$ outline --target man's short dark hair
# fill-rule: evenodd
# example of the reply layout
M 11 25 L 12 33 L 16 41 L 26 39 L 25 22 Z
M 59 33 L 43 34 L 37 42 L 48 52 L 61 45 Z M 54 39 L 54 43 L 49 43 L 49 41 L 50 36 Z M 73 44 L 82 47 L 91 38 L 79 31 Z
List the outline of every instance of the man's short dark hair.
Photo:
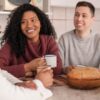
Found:
M 93 17 L 95 14 L 95 8 L 93 4 L 89 2 L 85 1 L 80 1 L 76 4 L 76 8 L 82 6 L 89 7 L 92 15 Z

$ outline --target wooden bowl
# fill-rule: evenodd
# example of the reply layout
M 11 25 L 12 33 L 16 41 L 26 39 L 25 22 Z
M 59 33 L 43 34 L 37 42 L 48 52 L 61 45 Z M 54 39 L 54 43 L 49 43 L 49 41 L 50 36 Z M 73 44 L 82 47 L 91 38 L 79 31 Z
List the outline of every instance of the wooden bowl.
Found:
M 100 79 L 93 79 L 95 80 L 89 79 L 91 80 L 87 79 L 89 80 L 83 79 L 68 79 L 67 84 L 72 87 L 74 88 L 81 89 L 91 89 L 95 88 L 100 87 Z
M 67 84 L 72 87 L 80 89 L 91 89 L 95 88 L 100 87 L 100 73 L 99 69 L 91 67 L 83 67 L 85 68 L 81 67 L 77 67 L 73 68 L 69 73 L 68 71 L 67 78 Z

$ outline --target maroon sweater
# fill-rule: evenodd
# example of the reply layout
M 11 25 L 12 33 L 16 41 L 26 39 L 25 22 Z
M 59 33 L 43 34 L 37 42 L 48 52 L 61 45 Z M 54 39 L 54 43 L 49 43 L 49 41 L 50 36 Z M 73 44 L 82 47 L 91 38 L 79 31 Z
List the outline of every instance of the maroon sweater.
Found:
M 62 62 L 60 57 L 59 54 L 58 46 L 56 42 L 53 37 L 44 35 L 41 35 L 40 38 L 40 45 L 39 45 L 35 43 L 30 42 L 32 41 L 27 41 L 26 47 L 25 49 L 25 53 L 24 58 L 22 55 L 20 58 L 16 58 L 15 53 L 11 52 L 12 51 L 10 45 L 8 43 L 4 43 L 6 44 L 1 48 L 0 53 L 0 68 L 4 69 L 5 70 L 6 70 L 12 74 L 17 77 L 21 77 L 25 76 L 24 64 L 36 58 L 41 57 L 47 54 L 53 54 L 57 56 L 57 66 L 54 70 L 54 74 L 57 75 L 61 73 L 62 67 Z

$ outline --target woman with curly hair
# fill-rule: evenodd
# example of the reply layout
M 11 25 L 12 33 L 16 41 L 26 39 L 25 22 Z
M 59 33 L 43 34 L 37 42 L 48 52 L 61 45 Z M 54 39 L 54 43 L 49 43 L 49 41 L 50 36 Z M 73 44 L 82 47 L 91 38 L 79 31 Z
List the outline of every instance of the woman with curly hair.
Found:
M 57 75 L 61 73 L 62 67 L 61 69 L 62 65 L 61 58 L 60 59 L 59 53 L 58 46 L 55 40 L 56 35 L 55 32 L 55 31 L 46 14 L 36 7 L 30 4 L 24 4 L 13 10 L 8 19 L 8 22 L 5 31 L 2 41 L 2 47 L 0 51 L 0 68 L 6 70 L 12 74 L 17 77 L 22 77 L 26 75 L 26 76 L 30 74 L 31 77 L 33 73 L 33 72 L 37 70 L 38 68 L 43 67 L 46 65 L 46 62 L 44 58 L 43 57 L 47 54 L 53 54 L 57 56 L 57 66 L 58 67 L 54 68 L 54 75 Z

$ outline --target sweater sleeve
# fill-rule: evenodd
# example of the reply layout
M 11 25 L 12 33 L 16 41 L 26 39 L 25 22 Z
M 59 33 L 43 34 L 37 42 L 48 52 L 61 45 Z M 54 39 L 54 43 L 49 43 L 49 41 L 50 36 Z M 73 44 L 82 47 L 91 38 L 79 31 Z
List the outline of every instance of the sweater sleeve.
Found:
M 25 75 L 24 64 L 20 64 L 16 65 L 18 64 L 10 65 L 11 60 L 10 62 L 11 57 L 12 58 L 14 59 L 12 55 L 10 46 L 6 43 L 0 50 L 0 67 L 1 69 L 6 70 L 10 73 L 17 77 L 23 77 Z
M 61 74 L 62 72 L 62 63 L 59 53 L 58 45 L 56 41 L 55 41 L 53 37 L 51 37 L 49 38 L 48 47 L 48 52 L 49 54 L 53 54 L 57 56 L 57 66 L 58 67 L 54 68 L 54 74 L 55 76 Z
M 52 92 L 44 87 L 42 83 L 38 80 L 35 80 L 35 83 L 34 81 L 32 82 L 36 84 L 37 88 L 37 89 L 32 90 L 34 89 L 23 88 L 25 87 L 21 87 L 14 85 L 11 81 L 10 82 L 6 76 L 2 75 L 1 71 L 0 73 L 0 100 L 34 100 L 32 99 L 37 100 L 44 100 L 51 96 L 52 96 Z
M 60 37 L 58 44 L 59 43 L 60 56 L 61 57 L 63 66 L 64 66 L 64 58 L 65 60 L 64 55 L 65 52 L 63 51 L 65 50 L 64 46 L 63 35 Z
M 71 58 L 71 54 L 73 59 L 73 53 L 70 52 L 75 48 L 76 47 L 72 46 L 73 48 L 73 49 L 69 49 L 71 48 L 71 45 L 73 42 L 72 36 L 74 33 L 73 29 L 72 31 L 70 31 L 61 35 L 61 36 L 58 43 L 59 44 L 60 56 L 62 60 L 63 66 L 63 71 L 65 72 L 66 67 L 68 67 L 71 63 L 72 62 L 70 56 Z M 75 55 L 75 57 L 76 57 L 76 56 Z

